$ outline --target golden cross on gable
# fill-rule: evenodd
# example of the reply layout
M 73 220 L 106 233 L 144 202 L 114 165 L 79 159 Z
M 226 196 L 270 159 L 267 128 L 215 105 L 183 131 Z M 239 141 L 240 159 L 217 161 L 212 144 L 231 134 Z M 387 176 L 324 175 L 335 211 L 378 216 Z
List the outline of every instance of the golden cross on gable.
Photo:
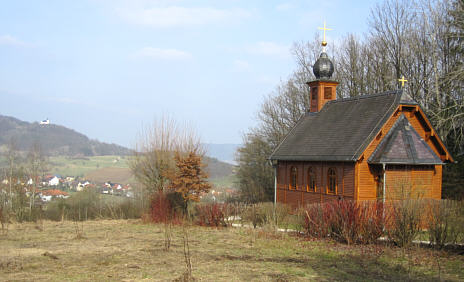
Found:
M 326 38 L 326 31 L 329 30 L 334 30 L 326 27 L 326 23 L 324 20 L 324 25 L 321 29 L 321 27 L 318 27 L 318 29 L 323 30 L 323 37 L 322 46 L 326 46 L 327 45 Z
M 409 81 L 403 78 L 405 77 L 403 75 L 401 79 L 398 79 L 399 82 L 401 82 L 402 89 L 404 86 L 405 82 Z

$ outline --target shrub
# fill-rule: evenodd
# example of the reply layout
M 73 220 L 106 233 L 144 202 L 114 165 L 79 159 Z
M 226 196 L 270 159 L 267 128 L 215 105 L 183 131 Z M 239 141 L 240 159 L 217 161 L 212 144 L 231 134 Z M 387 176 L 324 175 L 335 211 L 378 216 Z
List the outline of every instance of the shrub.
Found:
M 66 199 L 66 206 L 67 218 L 76 221 L 81 221 L 91 219 L 95 219 L 99 213 L 100 200 L 99 195 L 94 190 L 87 189 L 80 192 L 73 194 L 70 198 Z
M 242 210 L 241 216 L 242 222 L 248 222 L 252 224 L 254 228 L 261 226 L 268 226 L 274 229 L 278 227 L 282 227 L 286 229 L 297 226 L 302 224 L 296 219 L 299 215 L 291 215 L 296 211 L 292 211 L 290 207 L 287 205 L 279 203 L 275 204 L 271 202 L 266 202 L 264 203 L 259 203 L 246 206 Z
M 429 211 L 428 224 L 428 234 L 431 245 L 432 244 L 439 248 L 443 248 L 447 244 L 456 244 L 464 234 L 464 207 L 463 202 L 448 200 L 432 200 L 428 202 L 427 209 Z
M 227 210 L 228 206 L 227 204 L 211 203 L 205 203 L 203 204 L 199 204 L 195 206 L 195 223 L 202 226 L 221 227 L 227 227 L 226 220 Z
M 164 222 L 171 221 L 175 223 L 179 223 L 182 216 L 182 209 L 178 205 L 178 196 L 171 193 L 158 192 L 153 194 L 151 198 L 150 209 L 150 217 L 152 222 L 159 223 Z
M 385 212 L 384 205 L 382 202 L 368 202 L 362 203 L 361 216 L 360 214 L 361 221 L 359 239 L 361 243 L 366 244 L 370 244 L 376 242 L 383 234 L 384 225 L 385 221 L 388 216 Z
M 329 230 L 332 236 L 340 241 L 345 243 L 352 244 L 358 242 L 359 234 L 360 229 L 362 220 L 360 216 L 361 216 L 360 206 L 356 202 L 352 201 L 335 201 L 327 205 L 325 211 L 330 213 L 325 217 L 329 219 Z
M 324 217 L 328 214 L 324 210 L 326 205 L 322 204 L 313 204 L 306 207 L 304 212 L 305 214 L 304 229 L 306 234 L 311 237 L 316 238 L 324 238 L 329 236 L 328 220 Z
M 225 219 L 227 225 L 231 226 L 234 221 L 241 220 L 241 218 L 244 212 L 247 207 L 247 205 L 243 203 L 237 202 L 230 203 L 226 202 Z
M 45 211 L 44 210 L 45 218 L 46 218 L 50 220 L 57 221 L 63 220 L 65 219 L 67 210 L 69 210 L 69 206 L 67 203 L 66 199 L 57 199 L 47 204 Z
M 414 199 L 407 199 L 390 203 L 386 208 L 386 212 L 389 218 L 387 222 L 385 231 L 389 239 L 394 243 L 400 247 L 405 247 L 409 246 L 418 234 L 421 228 L 421 218 L 420 213 L 423 209 L 422 201 Z
M 297 219 L 299 219 L 300 215 L 299 211 L 293 211 L 289 205 L 278 203 L 275 206 L 275 210 L 269 211 L 273 214 L 268 214 L 268 218 L 271 215 L 273 216 L 269 218 L 269 219 L 268 223 L 273 222 L 276 226 L 281 227 L 285 229 L 294 228 L 298 229 L 299 227 L 297 226 L 301 225 L 301 222 Z M 296 214 L 291 214 L 294 213 Z
M 46 205 L 43 212 L 44 218 L 56 221 L 64 220 L 65 219 L 81 221 L 91 219 L 104 218 L 119 219 L 140 218 L 143 210 L 141 203 L 132 199 L 119 197 L 114 197 L 114 200 L 106 198 L 101 198 L 101 195 L 94 191 L 90 190 L 86 190 L 73 194 L 70 198 L 64 199 L 55 199 Z
M 101 212 L 100 216 L 102 217 L 116 219 L 121 219 L 140 218 L 142 214 L 142 209 L 139 205 L 139 203 L 131 199 L 126 198 L 121 201 L 111 203 L 107 203 L 104 207 L 101 208 Z
M 251 223 L 255 229 L 258 226 L 262 226 L 265 220 L 265 216 L 264 215 L 255 203 L 246 207 L 241 216 L 242 223 L 243 222 L 251 222 Z
M 6 193 L 2 193 L 1 189 L 0 191 L 0 220 L 2 229 L 2 233 L 4 233 L 8 230 L 8 226 L 10 219 L 10 212 L 8 203 L 8 199 Z
M 382 234 L 383 224 L 383 206 L 381 203 L 373 202 L 358 203 L 353 201 L 336 201 L 320 204 L 314 204 L 307 207 L 304 211 L 304 229 L 307 235 L 316 238 L 331 238 L 348 244 L 361 243 L 367 244 L 375 242 Z

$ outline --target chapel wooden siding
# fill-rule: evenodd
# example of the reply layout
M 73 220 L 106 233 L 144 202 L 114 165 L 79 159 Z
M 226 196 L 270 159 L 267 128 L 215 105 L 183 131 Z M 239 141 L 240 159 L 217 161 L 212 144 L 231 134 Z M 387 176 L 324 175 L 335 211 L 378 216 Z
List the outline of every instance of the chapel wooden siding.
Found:
M 346 162 L 300 162 L 292 161 L 286 162 L 279 162 L 277 170 L 277 202 L 287 203 L 296 207 L 316 203 L 341 199 L 355 199 L 355 164 Z M 328 185 L 328 172 L 330 168 L 336 170 L 337 182 L 336 193 L 330 193 L 327 191 Z M 292 168 L 297 168 L 297 185 L 296 189 L 291 187 L 291 172 Z M 313 191 L 310 187 L 308 174 L 310 167 L 315 175 L 315 188 Z

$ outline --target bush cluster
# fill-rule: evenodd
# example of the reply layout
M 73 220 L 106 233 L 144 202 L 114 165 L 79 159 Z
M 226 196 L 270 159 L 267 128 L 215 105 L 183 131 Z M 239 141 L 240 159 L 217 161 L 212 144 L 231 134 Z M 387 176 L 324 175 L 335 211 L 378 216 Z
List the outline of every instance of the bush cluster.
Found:
M 201 226 L 220 227 L 227 227 L 228 209 L 228 204 L 212 203 L 206 203 L 204 204 L 200 204 L 195 206 L 195 211 L 194 216 L 196 224 Z
M 383 219 L 383 207 L 382 203 L 375 202 L 357 203 L 353 201 L 336 201 L 327 203 L 310 205 L 304 211 L 304 229 L 307 235 L 317 238 L 324 238 L 329 237 L 348 244 L 359 243 L 371 243 L 378 239 L 382 234 L 384 220 Z
M 149 218 L 150 221 L 156 223 L 163 223 L 172 222 L 176 223 L 180 222 L 185 210 L 182 198 L 178 193 L 169 193 L 157 192 L 152 195 L 150 203 Z
M 260 203 L 248 205 L 242 210 L 241 218 L 244 223 L 248 222 L 252 224 L 254 228 L 259 227 L 266 226 L 270 226 L 276 228 L 282 228 L 287 229 L 291 227 L 295 229 L 299 229 L 300 223 L 298 219 L 299 217 L 299 213 L 294 213 L 289 206 L 284 204 L 278 203 L 275 205 L 271 202 L 263 202 L 265 203 Z
M 449 244 L 463 243 L 464 239 L 464 201 L 440 200 L 432 200 L 427 202 L 426 210 L 428 211 L 427 218 L 428 235 L 430 242 L 440 249 Z
M 189 219 L 194 223 L 201 226 L 221 227 L 225 227 L 230 225 L 233 218 L 235 218 L 240 212 L 239 204 L 215 203 L 200 203 L 192 202 L 188 207 L 186 204 L 181 195 L 176 192 L 159 192 L 154 194 L 151 199 L 149 218 L 150 221 L 156 223 L 167 223 L 180 224 L 183 219 Z
M 58 199 L 49 203 L 43 211 L 44 215 L 43 218 L 58 221 L 67 219 L 68 220 L 81 221 L 85 220 L 105 218 L 112 219 L 119 219 L 140 218 L 144 209 L 141 204 L 132 199 L 126 198 L 117 198 L 117 201 L 106 201 L 101 198 L 99 194 L 94 191 L 89 190 L 85 190 L 74 194 L 70 197 L 66 199 Z
M 408 199 L 406 200 L 396 201 L 385 204 L 378 202 L 335 201 L 322 204 L 315 204 L 308 206 L 304 209 L 304 230 L 307 235 L 316 238 L 329 238 L 349 244 L 371 244 L 384 235 L 391 242 L 400 247 L 407 247 L 417 238 L 421 231 L 425 231 L 432 245 L 441 248 L 448 244 L 455 244 L 464 240 L 464 203 L 447 200 L 418 200 Z

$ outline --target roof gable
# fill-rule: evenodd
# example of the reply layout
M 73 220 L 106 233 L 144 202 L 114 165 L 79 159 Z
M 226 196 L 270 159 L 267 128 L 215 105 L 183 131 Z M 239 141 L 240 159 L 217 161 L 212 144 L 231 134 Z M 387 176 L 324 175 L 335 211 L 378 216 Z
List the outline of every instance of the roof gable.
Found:
M 440 159 L 420 136 L 412 126 L 406 117 L 402 114 L 398 119 L 390 130 L 377 147 L 367 162 L 372 163 L 401 164 L 442 164 Z

